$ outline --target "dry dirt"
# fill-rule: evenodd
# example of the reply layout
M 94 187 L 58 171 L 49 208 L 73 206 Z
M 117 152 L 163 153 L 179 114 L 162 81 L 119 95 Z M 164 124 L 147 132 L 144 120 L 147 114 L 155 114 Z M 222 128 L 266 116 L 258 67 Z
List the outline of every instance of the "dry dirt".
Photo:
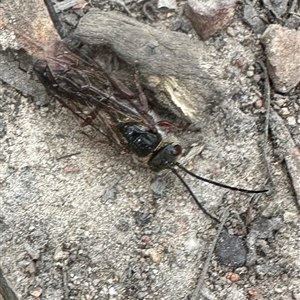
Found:
M 188 299 L 194 291 L 217 230 L 216 224 L 200 211 L 179 181 L 171 173 L 155 174 L 135 162 L 130 155 L 115 150 L 90 136 L 90 129 L 80 127 L 70 112 L 51 101 L 45 106 L 40 105 L 48 96 L 23 97 L 20 82 L 11 85 L 11 80 L 3 80 L 0 87 L 0 210 L 1 246 L 0 264 L 4 275 L 21 299 L 42 299 L 47 300 L 70 299 L 155 299 L 159 300 Z M 238 236 L 248 244 L 249 256 L 246 264 L 236 268 L 225 266 L 213 255 L 201 294 L 198 299 L 300 299 L 300 225 L 297 201 L 286 169 L 270 138 L 267 149 L 274 188 L 272 192 L 254 200 L 251 195 L 227 190 L 184 176 L 197 197 L 210 212 L 220 217 L 226 207 L 230 207 L 230 214 L 226 223 L 230 233 Z M 233 76 L 230 80 L 241 85 L 241 93 L 238 98 L 223 99 L 211 112 L 208 130 L 199 132 L 199 151 L 185 164 L 196 173 L 230 185 L 254 189 L 263 187 L 268 177 L 263 151 L 265 109 L 252 105 L 263 98 L 262 84 L 256 82 L 249 72 L 258 70 L 256 62 L 263 54 L 258 38 L 241 20 L 241 12 L 239 6 L 231 28 L 206 42 L 220 63 L 224 63 L 224 69 Z M 168 31 L 177 18 L 181 20 L 180 9 L 175 13 L 160 12 L 161 19 L 152 22 L 141 14 L 141 5 L 132 12 L 140 20 Z M 99 5 L 103 10 L 123 9 L 118 3 L 106 1 Z M 37 86 L 37 90 L 42 88 L 32 77 L 24 72 L 24 86 Z M 231 64 L 232 56 L 244 58 L 244 67 L 240 69 Z M 19 71 L 17 62 L 1 56 L 3 65 L 12 62 L 11 68 Z M 255 221 L 246 228 L 243 216 L 246 211 Z M 72 11 L 63 15 L 69 18 L 78 16 Z M 190 37 L 197 40 L 193 31 L 189 31 Z M 253 230 L 255 222 L 263 225 Z M 23 94 L 34 94 L 34 90 L 27 92 Z

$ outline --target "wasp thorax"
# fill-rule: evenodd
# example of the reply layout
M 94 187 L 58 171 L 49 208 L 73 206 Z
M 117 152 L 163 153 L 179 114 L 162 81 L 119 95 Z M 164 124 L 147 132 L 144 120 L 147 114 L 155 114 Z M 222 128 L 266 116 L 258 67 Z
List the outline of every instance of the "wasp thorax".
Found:
M 127 124 L 122 126 L 121 131 L 122 134 L 125 138 L 127 140 L 130 151 L 139 157 L 145 157 L 149 155 L 154 151 L 155 151 L 161 142 L 162 138 L 160 134 L 158 133 L 154 133 L 147 131 L 141 129 L 134 125 L 130 124 Z
M 127 124 L 122 126 L 121 130 L 122 134 L 127 141 L 128 142 L 128 146 L 131 152 L 141 158 L 145 162 L 147 163 L 152 170 L 157 172 L 166 169 L 171 168 L 176 163 L 177 157 L 181 154 L 182 150 L 180 145 L 167 144 L 161 147 L 162 142 L 162 138 L 160 134 L 141 129 L 134 125 L 130 124 Z

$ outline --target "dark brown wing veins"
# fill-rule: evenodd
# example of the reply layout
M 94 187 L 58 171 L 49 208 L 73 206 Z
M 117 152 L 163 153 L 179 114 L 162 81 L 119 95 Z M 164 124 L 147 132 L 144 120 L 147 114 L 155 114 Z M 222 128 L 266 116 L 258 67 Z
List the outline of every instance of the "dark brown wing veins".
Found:
M 124 140 L 120 130 L 120 125 L 129 123 L 140 124 L 152 131 L 156 131 L 154 121 L 145 108 L 144 99 L 140 100 L 140 98 L 133 93 L 124 92 L 124 85 L 119 81 L 109 76 L 97 62 L 85 56 L 78 51 L 71 50 L 61 40 L 56 42 L 50 53 L 46 55 L 46 59 L 36 63 L 34 68 L 40 80 L 51 94 L 55 95 L 60 102 L 69 109 L 79 118 L 84 121 L 84 124 L 89 124 L 95 128 L 111 142 L 124 149 L 128 150 L 127 144 Z

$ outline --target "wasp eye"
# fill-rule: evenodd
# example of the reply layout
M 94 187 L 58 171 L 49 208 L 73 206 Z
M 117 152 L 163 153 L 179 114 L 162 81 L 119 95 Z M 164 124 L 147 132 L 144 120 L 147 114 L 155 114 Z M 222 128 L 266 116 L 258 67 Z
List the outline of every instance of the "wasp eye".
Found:
M 173 147 L 170 147 L 170 154 L 174 156 L 177 156 L 181 154 L 182 152 L 182 147 L 179 145 L 174 145 L 176 146 L 170 145 Z

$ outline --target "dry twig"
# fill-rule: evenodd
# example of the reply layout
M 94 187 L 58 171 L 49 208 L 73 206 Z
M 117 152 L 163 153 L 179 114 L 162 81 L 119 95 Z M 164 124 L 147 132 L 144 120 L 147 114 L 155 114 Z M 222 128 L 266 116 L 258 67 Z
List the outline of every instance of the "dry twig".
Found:
M 204 283 L 204 280 L 209 267 L 210 261 L 212 256 L 221 232 L 222 232 L 223 229 L 229 213 L 229 207 L 228 207 L 224 210 L 217 233 L 212 243 L 206 260 L 201 274 L 196 288 L 190 300 L 194 300 L 201 299 L 201 294 Z
M 264 72 L 265 82 L 265 86 L 264 90 L 266 105 L 265 123 L 264 134 L 264 138 L 262 148 L 263 152 L 263 156 L 267 170 L 268 174 L 268 179 L 270 188 L 272 189 L 273 187 L 273 183 L 270 165 L 270 160 L 268 154 L 268 144 L 269 132 L 270 112 L 270 101 L 271 103 L 270 96 L 270 82 L 268 72 L 263 62 L 262 61 L 258 61 Z
M 0 294 L 3 298 L 5 300 L 18 300 L 18 298 L 14 291 L 11 288 L 7 282 L 3 275 L 2 269 L 0 267 Z

